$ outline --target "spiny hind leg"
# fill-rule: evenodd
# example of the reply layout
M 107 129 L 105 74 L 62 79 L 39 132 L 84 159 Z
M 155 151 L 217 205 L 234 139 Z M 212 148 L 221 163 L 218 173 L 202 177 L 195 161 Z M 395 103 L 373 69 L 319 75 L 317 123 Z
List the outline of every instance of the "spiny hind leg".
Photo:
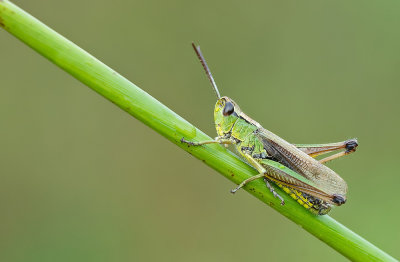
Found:
M 344 151 L 343 151 L 332 155 L 325 158 L 319 160 L 320 163 L 323 164 L 329 161 L 339 158 L 343 156 L 345 156 L 355 151 L 356 150 L 352 151 L 346 151 L 348 150 Z
M 277 198 L 281 200 L 281 205 L 284 205 L 285 203 L 283 198 L 277 193 L 276 193 L 275 189 L 271 186 L 267 178 L 264 177 L 264 182 L 265 182 L 267 187 L 276 199 Z
M 302 151 L 314 158 L 320 155 L 326 154 L 337 150 L 345 150 L 343 151 L 325 158 L 319 160 L 320 163 L 324 163 L 349 154 L 355 152 L 358 145 L 357 139 L 353 138 L 355 139 L 350 139 L 342 142 L 323 144 L 293 144 Z
M 355 151 L 358 144 L 357 139 L 353 138 L 355 139 L 350 139 L 345 141 L 333 143 L 321 144 L 294 144 L 297 148 L 309 155 L 313 157 L 314 157 L 328 153 L 336 150 L 345 149 L 346 151 L 353 152 Z

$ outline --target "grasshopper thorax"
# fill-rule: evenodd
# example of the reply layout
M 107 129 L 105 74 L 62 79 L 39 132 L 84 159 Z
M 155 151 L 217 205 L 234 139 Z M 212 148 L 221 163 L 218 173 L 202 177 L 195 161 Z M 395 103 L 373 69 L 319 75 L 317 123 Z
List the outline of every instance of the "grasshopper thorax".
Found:
M 240 117 L 241 111 L 238 105 L 231 99 L 228 97 L 224 96 L 217 100 L 214 111 L 214 118 L 217 132 L 219 137 L 223 137 L 231 131 L 236 122 Z

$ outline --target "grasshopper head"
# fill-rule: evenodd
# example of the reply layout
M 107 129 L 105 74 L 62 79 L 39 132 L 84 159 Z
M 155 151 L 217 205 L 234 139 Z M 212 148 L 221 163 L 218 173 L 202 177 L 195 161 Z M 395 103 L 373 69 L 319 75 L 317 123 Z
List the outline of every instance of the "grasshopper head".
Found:
M 213 88 L 218 99 L 215 106 L 214 115 L 215 123 L 218 135 L 218 136 L 222 137 L 226 134 L 229 133 L 241 114 L 241 111 L 237 104 L 231 99 L 225 96 L 221 97 L 218 89 L 213 77 L 203 56 L 199 46 L 196 46 L 193 42 L 192 45 L 210 81 Z
M 223 137 L 226 134 L 230 132 L 232 128 L 235 123 L 239 118 L 241 111 L 238 105 L 231 99 L 225 96 L 217 100 L 215 107 L 214 113 L 214 117 L 216 128 L 218 135 Z

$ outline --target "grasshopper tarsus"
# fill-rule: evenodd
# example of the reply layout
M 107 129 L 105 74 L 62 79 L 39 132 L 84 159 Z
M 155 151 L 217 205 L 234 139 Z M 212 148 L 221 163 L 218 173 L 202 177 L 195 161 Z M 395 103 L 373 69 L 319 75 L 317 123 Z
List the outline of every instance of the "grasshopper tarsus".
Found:
M 193 142 L 185 140 L 183 136 L 181 140 L 180 139 L 181 142 L 189 145 L 190 147 L 190 145 L 194 146 L 197 145 Z
M 276 192 L 274 188 L 269 184 L 271 183 L 269 183 L 267 178 L 264 178 L 264 182 L 265 182 L 267 187 L 273 195 L 274 197 L 279 199 L 281 202 L 282 207 L 284 204 L 285 206 L 285 202 L 283 198 L 277 193 Z
M 237 192 L 238 188 L 233 188 L 235 189 L 231 189 L 230 192 L 230 193 L 235 194 Z

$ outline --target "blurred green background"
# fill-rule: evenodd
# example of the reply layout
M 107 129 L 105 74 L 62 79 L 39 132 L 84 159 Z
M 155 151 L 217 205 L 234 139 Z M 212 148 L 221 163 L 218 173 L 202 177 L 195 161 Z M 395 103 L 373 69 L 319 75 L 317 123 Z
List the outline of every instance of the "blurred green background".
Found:
M 348 203 L 330 213 L 334 218 L 395 257 L 400 257 L 399 163 L 400 63 L 400 3 L 396 1 L 166 1 L 116 1 L 94 0 L 78 1 L 20 0 L 15 3 L 92 54 L 214 138 L 213 109 L 216 98 L 190 45 L 192 40 L 201 45 L 222 94 L 232 97 L 244 111 L 267 128 L 293 143 L 311 143 L 334 142 L 357 137 L 360 144 L 357 153 L 328 164 L 349 183 Z M 0 196 L 0 261 L 196 261 L 320 261 L 345 261 L 344 257 L 244 191 L 232 197 L 229 191 L 234 185 L 214 171 L 92 91 L 33 51 L 5 31 L 0 30 L 0 69 L 0 165 L 1 169 Z

